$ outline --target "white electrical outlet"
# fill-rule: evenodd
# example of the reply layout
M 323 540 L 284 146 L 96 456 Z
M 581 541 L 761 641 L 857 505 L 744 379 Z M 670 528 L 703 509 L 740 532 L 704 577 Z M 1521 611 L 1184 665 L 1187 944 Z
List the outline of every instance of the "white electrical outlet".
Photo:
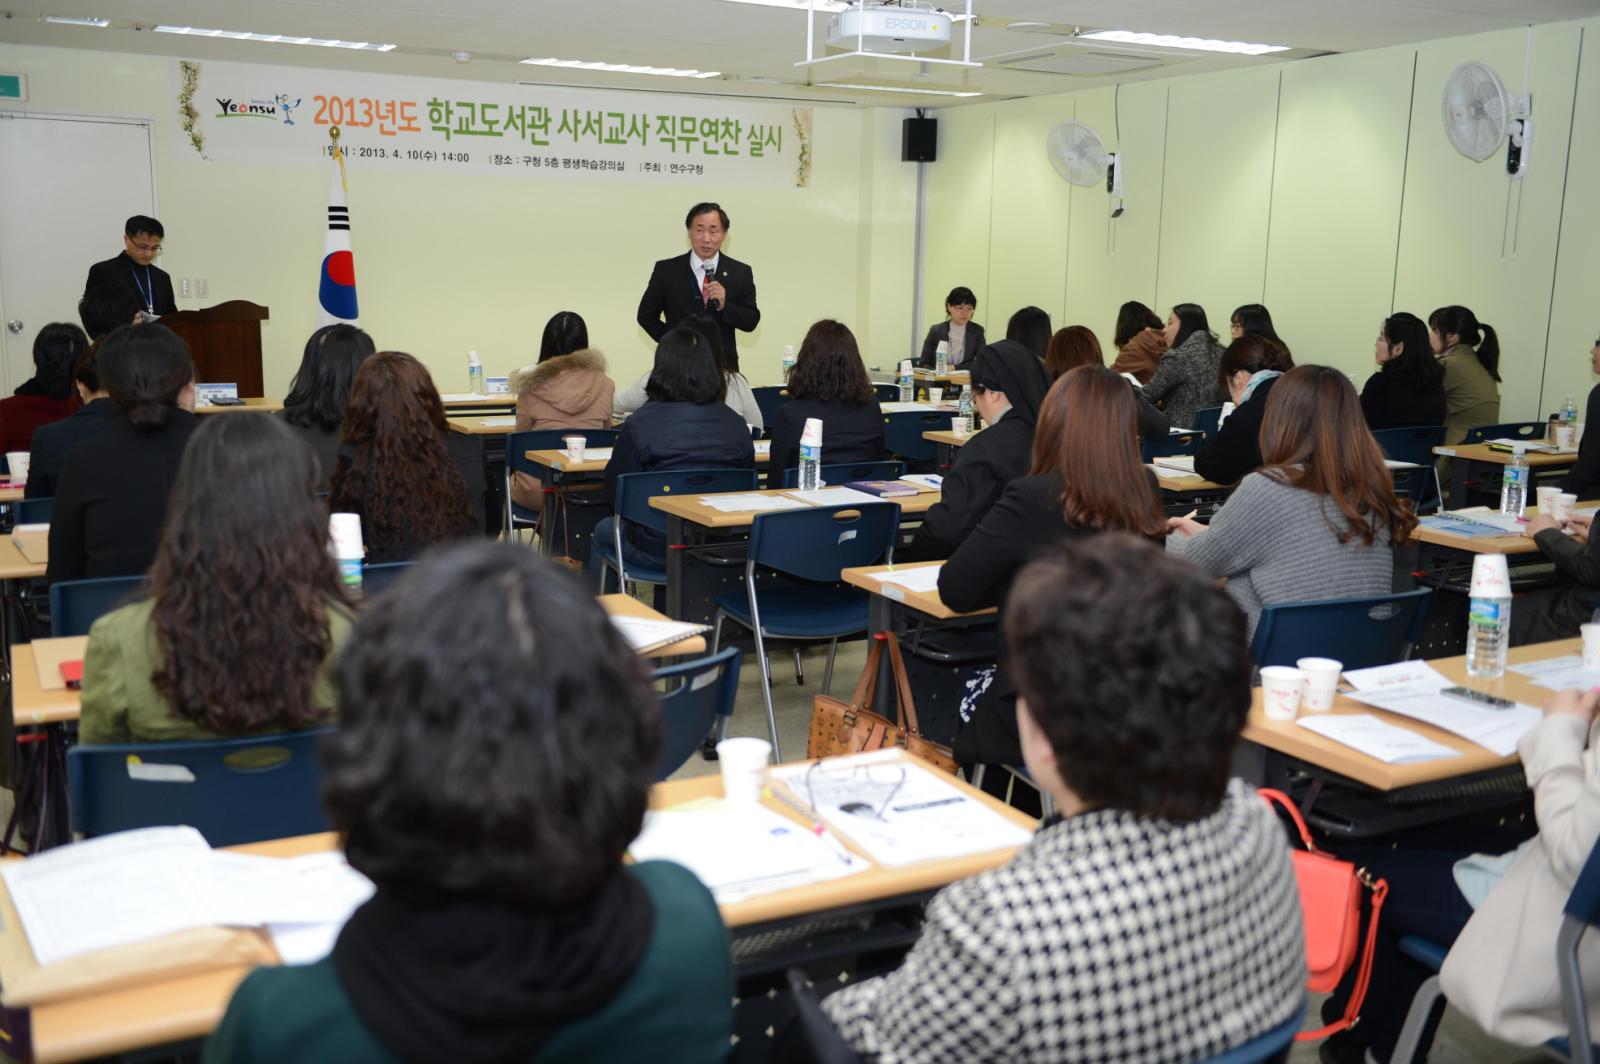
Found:
M 199 298 L 208 298 L 208 283 L 207 279 L 202 277 L 197 279 L 196 283 L 197 287 L 197 294 Z
M 181 278 L 179 284 L 179 295 L 184 298 L 189 298 L 191 295 L 191 282 L 189 278 Z

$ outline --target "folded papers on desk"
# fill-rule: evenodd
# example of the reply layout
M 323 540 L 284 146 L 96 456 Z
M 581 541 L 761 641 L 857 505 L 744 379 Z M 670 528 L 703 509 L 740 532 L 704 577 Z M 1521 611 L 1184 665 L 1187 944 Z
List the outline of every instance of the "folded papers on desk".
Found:
M 913 591 L 924 592 L 936 592 L 943 563 L 940 564 L 890 570 L 871 574 L 873 579 L 889 584 L 893 584 Z
M 1489 538 L 1520 534 L 1525 526 L 1518 518 L 1489 510 L 1486 506 L 1423 516 L 1418 521 L 1424 527 L 1437 531 L 1470 538 Z
M 1509 671 L 1528 677 L 1537 685 L 1556 691 L 1569 690 L 1588 690 L 1600 686 L 1600 670 L 1585 669 L 1579 655 L 1568 655 L 1522 665 L 1509 667 Z
M 1322 736 L 1389 764 L 1403 764 L 1459 757 L 1459 752 L 1427 739 L 1413 731 L 1387 723 L 1370 714 L 1303 715 L 1296 720 L 1299 725 Z
M 638 654 L 644 654 L 711 631 L 711 627 L 707 625 L 642 617 L 635 617 L 613 614 L 608 617 Z
M 699 501 L 711 509 L 726 513 L 777 511 L 807 508 L 809 503 L 782 495 L 767 495 L 751 492 L 734 492 L 730 493 L 701 496 Z
M 1521 736 L 1539 722 L 1542 714 L 1536 708 L 1519 704 L 1503 709 L 1483 706 L 1443 693 L 1452 683 L 1431 667 L 1418 661 L 1346 673 L 1346 678 L 1361 688 L 1348 696 L 1355 701 L 1430 724 L 1482 746 L 1502 757 L 1511 757 Z M 1403 677 L 1407 682 L 1391 685 L 1381 681 Z

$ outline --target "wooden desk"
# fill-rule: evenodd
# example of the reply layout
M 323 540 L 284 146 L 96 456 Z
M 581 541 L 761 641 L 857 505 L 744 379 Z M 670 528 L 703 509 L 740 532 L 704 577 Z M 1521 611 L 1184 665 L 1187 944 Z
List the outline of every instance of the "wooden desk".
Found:
M 1471 554 L 1502 554 L 1510 556 L 1533 554 L 1539 554 L 1539 548 L 1533 539 L 1517 534 L 1482 537 L 1468 537 L 1419 525 L 1414 534 L 1416 541 L 1423 544 Z M 1536 513 L 1536 508 L 1530 508 L 1529 513 Z
M 1227 493 L 1232 491 L 1235 485 L 1223 485 L 1208 481 L 1198 476 L 1181 476 L 1164 472 L 1161 468 L 1152 466 L 1159 486 L 1161 490 L 1178 494 L 1213 493 L 1211 492 Z
M 457 416 L 447 418 L 447 423 L 451 432 L 469 435 L 490 436 L 503 436 L 515 431 L 515 415 L 485 416 Z
M 530 462 L 555 472 L 570 475 L 588 475 L 603 474 L 608 458 L 586 458 L 574 461 L 567 456 L 564 450 L 556 449 L 527 450 L 524 457 Z M 770 461 L 771 441 L 755 441 L 755 465 L 759 468 L 767 465 Z
M 946 474 L 955 461 L 956 453 L 965 443 L 983 431 L 980 427 L 973 432 L 962 435 L 950 430 L 931 430 L 923 432 L 922 438 L 936 445 L 935 469 L 942 474 Z
M 197 405 L 194 411 L 197 415 L 203 415 L 234 411 L 273 412 L 283 410 L 283 400 L 259 397 L 244 397 L 242 405 Z
M 1492 449 L 1487 444 L 1442 446 L 1433 448 L 1434 455 L 1452 459 L 1450 466 L 1450 507 L 1457 508 L 1464 506 L 1468 484 L 1474 474 L 1494 476 L 1482 466 L 1502 467 L 1510 463 L 1513 456 L 1511 452 Z M 1577 454 L 1548 454 L 1529 451 L 1523 454 L 1533 474 L 1567 468 L 1576 462 Z
M 941 560 L 888 566 L 884 565 L 848 568 L 841 571 L 841 578 L 845 583 L 869 592 L 876 600 L 881 599 L 939 620 L 949 620 L 953 618 L 997 614 L 997 609 L 993 607 L 969 613 L 962 613 L 951 609 L 943 603 L 937 591 L 924 591 L 914 590 L 877 579 L 875 574 L 893 571 L 906 571 L 942 565 Z M 885 626 L 874 623 L 870 631 L 881 631 Z
M 36 562 L 30 560 L 23 555 L 12 535 L 0 536 L 0 581 L 37 578 L 43 577 L 47 570 L 47 556 Z
M 642 602 L 626 594 L 599 595 L 598 601 L 608 616 L 620 616 L 665 621 L 670 618 Z M 702 654 L 708 649 L 704 635 L 697 635 L 644 654 L 646 658 L 665 658 L 678 656 Z
M 948 383 L 952 382 L 962 384 L 970 382 L 970 370 L 954 369 L 939 373 L 934 370 L 913 367 L 913 380 L 926 383 Z
M 475 413 L 492 410 L 514 410 L 517 396 L 511 392 L 474 395 L 467 393 L 441 393 L 441 402 L 447 413 L 462 411 Z
M 13 503 L 24 499 L 25 488 L 21 486 L 13 486 L 6 484 L 0 486 L 0 504 Z
M 217 1025 L 235 988 L 250 971 L 241 965 L 38 1006 L 32 1010 L 35 1059 L 40 1064 L 57 1064 L 205 1038 Z M 876 865 L 859 874 L 752 898 L 720 907 L 725 922 L 736 933 L 759 934 L 763 924 L 931 892 L 961 878 L 1002 866 L 1016 851 L 1005 848 L 982 854 L 891 868 Z M 651 807 L 663 808 L 721 794 L 720 775 L 660 783 L 652 789 Z M 331 850 L 338 845 L 335 834 L 324 833 L 235 847 L 237 851 L 268 856 L 288 857 Z M 1032 827 L 1035 821 L 954 779 L 954 785 L 1023 827 Z M 805 818 L 770 797 L 765 804 L 802 824 Z M 20 933 L 14 918 L 0 927 L 0 936 Z

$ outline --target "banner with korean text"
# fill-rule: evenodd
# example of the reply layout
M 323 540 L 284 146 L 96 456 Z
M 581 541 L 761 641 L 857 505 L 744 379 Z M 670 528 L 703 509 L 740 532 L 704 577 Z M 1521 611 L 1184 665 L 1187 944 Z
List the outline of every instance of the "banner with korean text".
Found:
M 812 109 L 756 100 L 532 86 L 209 61 L 173 61 L 179 134 L 171 138 L 172 150 L 184 157 L 228 163 L 306 166 L 327 165 L 330 125 L 341 128 L 340 142 L 352 168 L 439 173 L 495 173 L 523 178 L 631 181 L 726 186 L 809 187 L 812 162 Z

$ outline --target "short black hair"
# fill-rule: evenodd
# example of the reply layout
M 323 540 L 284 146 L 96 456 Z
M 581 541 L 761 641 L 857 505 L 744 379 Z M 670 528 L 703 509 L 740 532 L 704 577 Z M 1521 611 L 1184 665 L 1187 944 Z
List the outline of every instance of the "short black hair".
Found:
M 1206 313 L 1201 305 L 1190 303 L 1181 303 L 1173 306 L 1172 313 L 1179 321 L 1179 329 L 1172 343 L 1172 349 L 1182 345 L 1193 332 L 1200 331 L 1211 334 Z
M 1232 754 L 1252 702 L 1245 615 L 1212 578 L 1194 566 L 1126 533 L 1104 533 L 1070 542 L 1022 569 L 1014 582 L 1004 619 L 1009 671 L 1028 712 L 1051 742 L 1064 783 L 1085 802 L 1149 817 L 1191 821 L 1213 813 L 1222 801 L 1230 771 Z
M 97 360 L 99 343 L 91 343 L 75 361 L 72 374 L 74 381 L 80 383 L 91 394 L 101 391 L 102 387 Z
M 102 379 L 110 396 L 123 411 L 134 426 L 141 429 L 160 429 L 170 421 L 181 390 L 195 380 L 195 368 L 191 353 L 185 342 L 170 329 L 158 323 L 121 326 L 107 336 L 98 350 L 97 361 Z
M 134 315 L 143 309 L 133 291 L 127 287 L 112 285 L 98 285 L 81 298 L 78 307 L 80 321 L 91 340 L 100 341 L 116 328 L 132 323 Z
M 89 346 L 89 341 L 83 330 L 73 323 L 56 322 L 44 326 L 35 338 L 31 354 L 36 370 L 35 379 L 48 398 L 59 400 L 71 396 L 73 367 Z
M 678 325 L 695 330 L 705 340 L 713 355 L 719 368 L 725 376 L 740 372 L 736 355 L 732 355 L 724 342 L 722 324 L 715 316 L 703 310 L 681 320 Z
M 726 393 L 726 377 L 719 366 L 708 342 L 697 330 L 680 324 L 666 333 L 656 347 L 654 365 L 645 389 L 649 399 L 664 402 L 686 402 L 704 404 L 723 401 Z
M 659 706 L 640 660 L 577 578 L 514 544 L 479 540 L 441 550 L 420 561 L 386 593 L 371 600 L 358 619 L 336 667 L 341 721 L 321 750 L 323 801 L 333 827 L 344 834 L 348 861 L 385 891 L 422 905 L 463 898 L 540 909 L 564 908 L 588 897 L 614 872 L 642 823 L 659 747 Z M 500 648 L 494 667 L 484 667 L 483 649 Z
M 722 228 L 726 230 L 731 229 L 731 222 L 725 210 L 718 204 L 714 202 L 700 202 L 690 208 L 685 220 L 686 229 L 692 228 L 693 220 L 700 215 L 714 211 L 718 214 Z
M 586 323 L 580 315 L 571 311 L 559 311 L 549 319 L 542 333 L 537 363 L 542 363 L 551 358 L 563 356 L 587 348 L 589 341 Z
M 134 215 L 127 219 L 125 226 L 125 235 L 131 238 L 143 234 L 164 238 L 164 229 L 161 223 L 152 217 L 141 215 Z
M 964 286 L 957 286 L 951 290 L 945 301 L 946 306 L 972 305 L 976 309 L 977 301 L 972 289 Z
M 375 352 L 374 340 L 364 331 L 349 323 L 337 323 L 319 328 L 308 339 L 303 351 L 302 361 L 292 381 L 284 403 L 284 417 L 290 424 L 303 428 L 317 427 L 330 432 L 340 429 L 355 375 L 363 361 Z
M 1019 343 L 1037 357 L 1043 359 L 1053 334 L 1048 313 L 1037 306 L 1026 306 L 1014 313 L 1009 320 L 1005 338 Z

